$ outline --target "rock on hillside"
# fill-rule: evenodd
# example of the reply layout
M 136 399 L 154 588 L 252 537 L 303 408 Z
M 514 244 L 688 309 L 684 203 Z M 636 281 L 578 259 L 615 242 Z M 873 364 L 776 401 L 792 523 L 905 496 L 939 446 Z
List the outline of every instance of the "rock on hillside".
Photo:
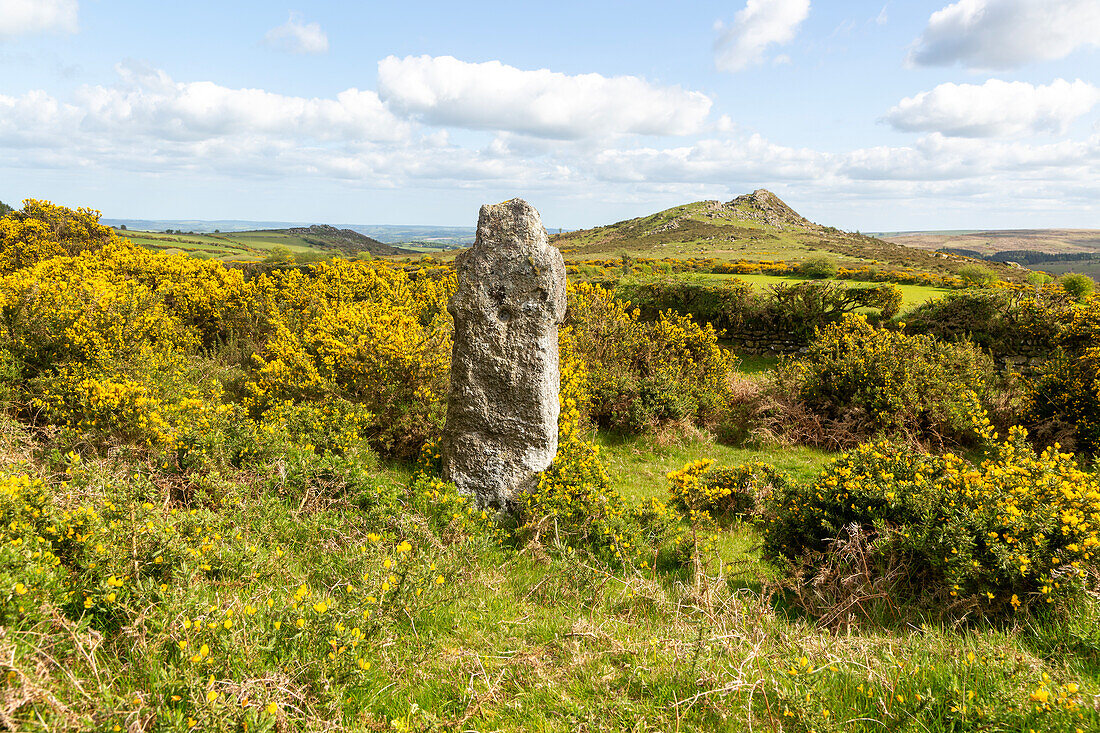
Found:
M 275 231 L 299 237 L 310 245 L 325 249 L 334 249 L 350 255 L 367 252 L 373 255 L 394 255 L 413 254 L 412 250 L 407 250 L 389 245 L 350 229 L 339 229 L 330 225 L 314 225 L 307 227 L 298 227 Z
M 644 235 L 656 235 L 681 229 L 691 222 L 700 222 L 706 224 L 743 223 L 752 222 L 784 230 L 817 231 L 822 228 L 800 215 L 773 193 L 765 189 L 758 189 L 750 194 L 745 194 L 725 203 L 714 200 L 703 201 L 676 208 L 657 215 L 653 226 L 645 229 Z
M 773 193 L 765 189 L 758 189 L 749 194 L 742 195 L 722 205 L 722 209 L 734 212 L 739 219 L 757 221 L 771 226 L 782 227 L 790 226 L 806 229 L 821 229 L 818 225 L 811 222 L 800 215 Z

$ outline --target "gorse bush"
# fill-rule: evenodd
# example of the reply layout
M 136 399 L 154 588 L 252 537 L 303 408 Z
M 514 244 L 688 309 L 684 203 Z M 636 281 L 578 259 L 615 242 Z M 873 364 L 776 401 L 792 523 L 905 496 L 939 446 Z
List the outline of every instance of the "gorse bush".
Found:
M 221 414 L 243 404 L 255 422 L 269 421 L 280 431 L 291 430 L 320 453 L 367 441 L 373 448 L 398 456 L 414 456 L 421 443 L 441 425 L 447 384 L 451 324 L 444 307 L 453 286 L 453 275 L 421 271 L 415 277 L 397 268 L 361 262 L 325 262 L 306 270 L 283 270 L 250 278 L 220 263 L 151 253 L 118 239 L 89 211 L 73 211 L 29 201 L 22 212 L 3 219 L 9 273 L 0 278 L 0 344 L 5 352 L 6 393 L 26 420 L 66 429 L 71 441 L 105 447 L 114 441 L 194 455 L 199 442 L 205 455 L 216 444 L 198 435 L 213 430 Z
M 836 263 L 833 259 L 826 257 L 816 257 L 804 261 L 798 268 L 798 273 L 805 277 L 820 279 L 831 278 L 835 278 L 838 272 L 838 267 Z
M 728 395 L 727 377 L 732 367 L 731 357 L 718 345 L 715 330 L 708 325 L 700 326 L 687 317 L 669 312 L 660 314 L 652 321 L 642 320 L 638 311 L 599 287 L 582 283 L 569 288 L 567 323 L 576 335 L 576 353 L 584 363 L 588 415 L 598 426 L 629 432 L 637 432 L 669 422 L 686 421 L 704 427 L 713 427 L 721 419 Z
M 714 518 L 757 516 L 763 503 L 773 492 L 786 488 L 790 480 L 768 463 L 760 461 L 742 464 L 732 467 L 715 467 L 710 459 L 688 463 L 679 471 L 670 472 L 667 477 L 670 483 L 670 499 L 672 506 L 684 514 L 706 512 Z
M 970 443 L 974 439 L 969 414 L 974 394 L 985 395 L 991 361 L 968 343 L 946 344 L 931 337 L 872 327 L 861 315 L 849 315 L 840 323 L 823 328 L 803 355 L 785 360 L 778 367 L 774 389 L 777 400 L 793 400 L 797 408 L 808 412 L 820 426 L 816 439 L 822 443 L 851 444 L 878 434 L 901 436 L 907 440 L 938 445 Z
M 332 402 L 351 402 L 370 418 L 365 421 L 363 434 L 381 451 L 406 457 L 415 456 L 421 444 L 442 427 L 451 344 L 451 325 L 443 307 L 453 283 L 425 278 L 414 283 L 401 271 L 339 261 L 317 265 L 308 277 L 295 270 L 277 274 L 273 280 L 260 282 L 259 288 L 268 289 L 275 303 L 269 318 L 274 333 L 254 357 L 251 377 L 245 385 L 251 403 L 259 413 L 285 402 L 321 405 Z
M 1014 429 L 1005 442 L 997 442 L 987 420 L 979 418 L 981 431 L 988 441 L 988 457 L 975 465 L 953 454 L 931 455 L 893 442 L 868 443 L 836 459 L 813 484 L 784 486 L 772 495 L 765 511 L 764 552 L 767 557 L 809 569 L 809 582 L 826 557 L 835 561 L 847 542 L 864 541 L 863 556 L 849 563 L 848 570 L 871 567 L 871 574 L 892 580 L 891 592 L 929 607 L 941 604 L 958 611 L 979 610 L 991 614 L 1015 612 L 1024 606 L 1044 605 L 1075 599 L 1097 579 L 1089 576 L 1100 544 L 1100 485 L 1094 476 L 1081 470 L 1072 457 L 1053 448 L 1036 455 L 1022 429 Z
M 1076 300 L 1080 301 L 1092 294 L 1095 288 L 1095 281 L 1090 277 L 1086 275 L 1078 273 L 1068 273 L 1058 278 L 1058 284 L 1071 296 Z
M 991 270 L 981 265 L 975 264 L 961 266 L 956 273 L 959 278 L 969 287 L 988 287 L 994 284 L 997 280 L 996 274 Z
M 1044 363 L 1029 382 L 1027 392 L 1027 421 L 1044 443 L 1061 439 L 1080 452 L 1095 454 L 1100 448 L 1100 300 L 1093 296 L 1074 310 L 1071 321 L 1058 335 L 1058 349 L 1050 360 Z
M 21 210 L 0 214 L 0 272 L 8 272 L 58 256 L 73 256 L 86 251 L 94 251 L 110 243 L 119 241 L 110 228 L 99 223 L 99 212 L 85 208 L 73 210 L 43 201 L 27 199 Z

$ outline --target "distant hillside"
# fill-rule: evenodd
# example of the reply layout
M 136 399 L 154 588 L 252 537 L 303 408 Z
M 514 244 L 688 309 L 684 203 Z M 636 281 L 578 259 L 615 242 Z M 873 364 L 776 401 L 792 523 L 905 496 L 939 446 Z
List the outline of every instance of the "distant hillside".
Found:
M 1100 230 L 1050 229 L 1019 230 L 1000 230 L 949 232 L 901 232 L 881 235 L 885 240 L 911 247 L 934 250 L 945 248 L 974 250 L 986 255 L 1010 250 L 1068 254 L 1087 253 L 1100 254 Z
M 102 223 L 118 228 L 125 226 L 128 230 L 159 232 L 167 230 L 204 234 L 209 233 L 238 233 L 262 231 L 277 231 L 310 227 L 310 223 L 279 221 L 222 220 L 156 220 L 104 218 Z M 420 225 L 389 225 L 339 224 L 338 228 L 349 229 L 386 244 L 397 244 L 414 242 L 437 244 L 442 248 L 449 246 L 459 247 L 473 243 L 477 228 L 471 226 L 459 227 Z
M 473 244 L 476 234 L 476 226 L 453 227 L 422 225 L 347 225 L 352 229 L 385 243 L 427 243 L 440 245 L 440 248 L 449 247 L 460 247 Z
M 322 249 L 336 250 L 351 255 L 356 255 L 361 252 L 382 256 L 392 255 L 413 254 L 411 250 L 404 249 L 386 244 L 351 229 L 340 229 L 327 225 L 314 225 L 307 227 L 297 227 L 280 230 L 270 230 L 270 234 L 284 234 L 299 238 L 307 244 Z
M 263 231 L 310 225 L 305 222 L 236 220 L 160 220 L 111 218 L 103 217 L 101 223 L 117 228 L 124 227 L 129 230 L 156 232 L 162 232 L 166 230 L 182 231 L 200 234 L 217 232 L 221 233 Z
M 300 261 L 306 261 L 336 254 L 351 257 L 367 256 L 371 257 L 417 254 L 412 250 L 401 248 L 386 244 L 349 229 L 340 229 L 326 225 L 307 226 L 251 231 L 198 233 L 178 230 L 160 231 L 146 231 L 117 227 L 117 233 L 139 245 L 155 250 L 180 252 L 227 261 L 259 261 L 278 254 Z
M 991 261 L 1016 262 L 1024 266 L 1058 275 L 1070 272 L 1077 272 L 1100 278 L 1100 230 L 1048 229 L 1031 230 L 1003 230 L 944 232 L 902 232 L 882 235 L 885 240 L 908 247 L 939 251 L 948 250 L 958 253 L 964 253 Z
M 712 257 L 727 260 L 773 260 L 800 261 L 824 255 L 833 256 L 841 265 L 878 264 L 895 267 L 910 267 L 929 272 L 952 273 L 974 260 L 962 256 L 919 249 L 814 223 L 799 214 L 772 192 L 760 189 L 727 202 L 705 201 L 682 205 L 647 216 L 599 227 L 552 236 L 551 240 L 570 259 L 613 257 L 624 254 L 658 258 Z M 998 263 L 987 264 L 1002 277 L 1011 280 L 1021 279 L 1023 271 Z

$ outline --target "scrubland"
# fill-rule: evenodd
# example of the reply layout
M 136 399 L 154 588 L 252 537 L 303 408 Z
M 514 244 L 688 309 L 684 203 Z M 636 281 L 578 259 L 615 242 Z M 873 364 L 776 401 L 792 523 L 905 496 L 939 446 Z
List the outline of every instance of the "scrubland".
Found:
M 906 312 L 884 291 L 858 308 L 814 309 L 820 322 L 804 352 L 742 372 L 711 321 L 669 299 L 680 289 L 633 290 L 656 300 L 634 303 L 617 284 L 574 283 L 561 335 L 562 381 L 558 456 L 535 490 L 504 512 L 476 507 L 439 476 L 436 442 L 445 412 L 452 327 L 444 305 L 454 287 L 453 271 L 434 262 L 325 261 L 307 266 L 239 270 L 214 261 L 147 252 L 98 225 L 96 213 L 29 201 L 0 224 L 0 585 L 0 727 L 12 730 L 465 730 L 1085 731 L 1100 728 L 1100 634 L 1096 553 L 1100 543 L 1100 484 L 1091 468 L 1097 441 L 1100 302 L 1074 299 L 1056 286 L 971 288 Z M 1043 349 L 1048 359 L 1026 375 L 1006 375 L 993 361 L 1018 345 Z M 734 303 L 777 308 L 705 292 L 718 313 L 732 320 Z M 845 293 L 807 288 L 818 305 Z

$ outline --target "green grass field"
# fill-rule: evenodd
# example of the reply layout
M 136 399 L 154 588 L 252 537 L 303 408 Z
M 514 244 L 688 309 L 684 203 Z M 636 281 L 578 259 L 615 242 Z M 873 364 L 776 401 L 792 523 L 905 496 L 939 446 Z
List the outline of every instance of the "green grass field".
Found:
M 799 480 L 810 480 L 832 456 L 828 452 L 803 446 L 761 449 L 734 447 L 703 438 L 675 437 L 661 443 L 653 436 L 647 435 L 626 437 L 603 433 L 597 436 L 596 442 L 607 465 L 613 488 L 634 503 L 647 498 L 666 498 L 668 491 L 667 474 L 697 460 L 710 459 L 722 465 L 736 465 L 741 463 L 759 461 L 769 462 Z
M 191 234 L 173 234 L 127 230 L 115 230 L 119 236 L 131 240 L 137 245 L 158 251 L 182 253 L 201 256 L 207 256 L 227 262 L 254 262 L 263 260 L 277 248 L 281 248 L 296 256 L 331 256 L 341 254 L 333 249 L 319 247 L 314 236 L 310 242 L 303 236 L 272 231 Z
M 738 274 L 734 275 L 718 274 L 701 274 L 689 276 L 706 281 L 719 282 L 734 279 L 750 284 L 756 289 L 763 289 L 776 284 L 782 283 L 793 284 L 810 281 L 809 279 L 792 276 L 780 276 L 757 274 Z M 902 308 L 908 308 L 932 300 L 938 299 L 954 291 L 949 289 L 918 285 L 901 284 L 896 286 L 902 291 Z M 860 286 L 864 284 L 854 281 L 833 281 L 849 286 Z
M 29 606 L 40 590 L 18 586 L 8 594 L 31 612 L 1 633 L 5 727 L 12 730 L 344 731 L 562 731 L 727 731 L 985 733 L 1071 733 L 1100 727 L 1100 615 L 1090 600 L 1067 618 L 1038 618 L 997 625 L 912 618 L 905 624 L 878 623 L 855 614 L 830 627 L 818 625 L 772 582 L 779 574 L 760 558 L 760 533 L 749 523 L 726 524 L 698 565 L 618 572 L 556 546 L 552 531 L 540 541 L 515 548 L 487 531 L 447 532 L 413 508 L 391 515 L 371 514 L 340 496 L 299 496 L 276 478 L 234 473 L 200 478 L 190 499 L 178 481 L 115 460 L 69 466 L 67 496 L 101 509 L 112 520 L 101 558 L 122 568 L 101 591 L 103 604 L 75 623 Z M 771 460 L 802 480 L 809 480 L 829 455 L 808 450 L 743 451 L 688 437 L 664 446 L 649 438 L 598 437 L 613 483 L 631 502 L 668 495 L 664 473 L 697 458 Z M 408 467 L 373 468 L 376 489 L 405 485 Z M 369 594 L 388 577 L 400 589 L 399 602 L 381 605 Z M 0 462 L 27 467 L 25 447 L 6 444 Z M 134 581 L 126 569 L 141 565 L 143 577 L 159 566 L 162 581 Z

